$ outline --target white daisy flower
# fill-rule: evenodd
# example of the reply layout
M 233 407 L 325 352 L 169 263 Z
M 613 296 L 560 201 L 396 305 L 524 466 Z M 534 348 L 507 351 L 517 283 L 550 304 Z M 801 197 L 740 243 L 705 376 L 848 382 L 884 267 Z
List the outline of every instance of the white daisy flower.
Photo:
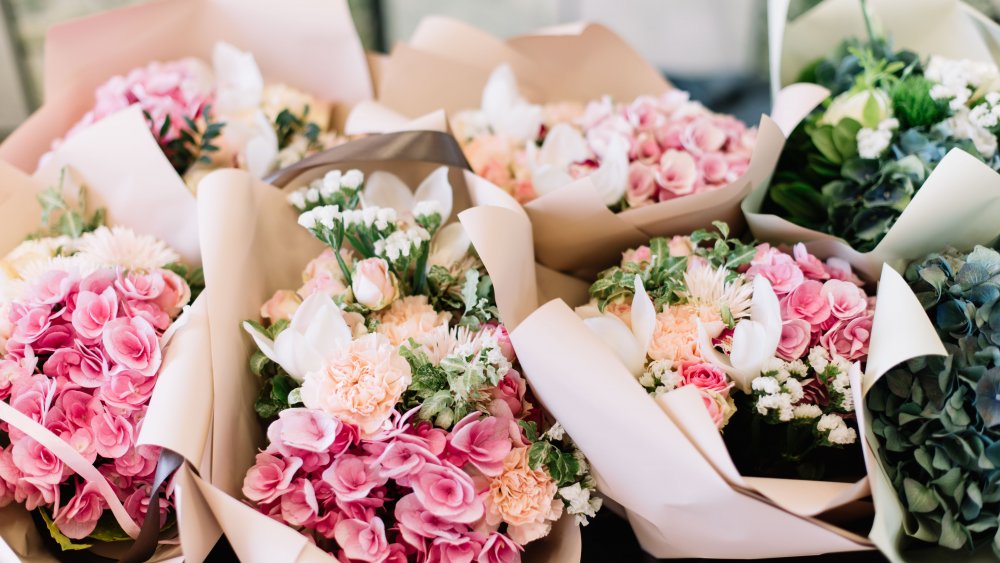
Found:
M 163 242 L 149 235 L 140 235 L 128 228 L 121 226 L 116 226 L 112 228 L 102 227 L 83 236 L 78 243 L 79 256 L 81 261 L 94 267 L 122 267 L 128 270 L 149 270 L 158 268 L 180 261 L 180 256 Z

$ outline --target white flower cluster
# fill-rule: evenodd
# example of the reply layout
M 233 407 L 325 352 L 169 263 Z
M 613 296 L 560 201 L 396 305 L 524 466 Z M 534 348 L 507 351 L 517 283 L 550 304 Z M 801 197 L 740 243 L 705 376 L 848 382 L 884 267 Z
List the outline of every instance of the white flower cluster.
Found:
M 341 220 L 343 216 L 337 205 L 328 205 L 313 208 L 300 214 L 298 218 L 298 224 L 308 230 L 314 230 L 318 225 L 328 229 L 333 229 L 337 221 Z
M 495 369 L 497 381 L 491 382 L 495 384 L 513 368 L 511 362 L 503 355 L 502 348 L 494 331 L 484 330 L 473 335 L 469 332 L 465 331 L 465 338 L 460 338 L 455 347 L 452 354 L 465 358 L 478 356 L 482 351 L 486 351 L 486 362 Z
M 363 209 L 344 211 L 343 216 L 345 227 L 362 226 L 370 228 L 373 227 L 379 231 L 384 231 L 388 229 L 390 225 L 395 225 L 397 221 L 397 214 L 394 208 L 367 207 Z
M 990 92 L 985 95 L 983 103 L 978 104 L 969 111 L 969 120 L 974 124 L 985 129 L 991 129 L 997 126 L 1000 121 L 1000 92 Z
M 808 357 L 810 367 L 817 373 L 823 373 L 835 370 L 829 384 L 829 388 L 834 395 L 831 399 L 836 401 L 834 407 L 844 412 L 852 412 L 854 408 L 853 397 L 848 373 L 851 368 L 851 362 L 839 356 L 831 357 L 828 351 L 821 346 L 816 346 L 810 350 Z
M 441 207 L 440 203 L 434 200 L 423 200 L 416 203 L 412 212 L 414 217 L 429 217 L 435 214 L 441 215 Z
M 859 130 L 856 135 L 858 151 L 860 157 L 866 159 L 878 159 L 886 150 L 890 145 L 895 131 L 899 126 L 899 121 L 894 118 L 889 118 L 881 121 L 875 129 L 865 127 Z
M 358 189 L 364 181 L 364 174 L 359 170 L 353 169 L 343 173 L 338 170 L 331 171 L 321 178 L 314 180 L 307 186 L 298 189 L 288 194 L 286 200 L 298 210 L 304 210 L 312 204 L 317 204 L 323 199 L 328 199 L 338 192 L 343 189 Z
M 825 433 L 828 441 L 833 444 L 845 445 L 852 444 L 857 440 L 857 433 L 854 429 L 847 426 L 842 417 L 836 414 L 827 414 L 820 417 L 816 427 L 818 431 Z
M 641 385 L 656 396 L 672 391 L 681 385 L 682 381 L 680 373 L 674 369 L 671 360 L 655 360 L 649 363 L 643 373 L 639 376 L 638 380 Z
M 592 497 L 591 492 L 591 488 L 583 486 L 578 482 L 571 485 L 558 489 L 558 493 L 561 498 L 565 500 L 567 504 L 566 511 L 570 514 L 574 515 L 575 522 L 579 525 L 584 526 L 588 524 L 589 518 L 593 518 L 600 509 L 602 505 L 602 499 L 598 497 Z
M 547 438 L 553 440 L 558 441 L 562 440 L 565 436 L 565 431 L 560 423 L 556 422 L 543 434 L 543 438 Z
M 996 136 L 983 124 L 989 123 L 992 118 L 996 126 L 995 110 L 984 107 L 988 104 L 981 104 L 971 109 L 963 107 L 955 111 L 953 115 L 941 124 L 950 136 L 961 139 L 970 139 L 976 148 L 984 157 L 989 158 L 996 153 L 998 144 Z
M 960 60 L 953 60 L 936 56 L 931 58 L 924 72 L 925 77 L 936 83 L 932 88 L 930 92 L 931 97 L 937 100 L 950 99 L 949 106 L 956 111 L 965 106 L 980 88 L 988 88 L 996 85 L 1000 80 L 1000 73 L 995 65 L 966 59 Z
M 374 246 L 375 254 L 384 258 L 393 263 L 401 257 L 407 257 L 425 241 L 431 239 L 429 234 L 423 227 L 415 226 L 402 230 L 397 230 L 393 232 L 385 238 L 375 241 Z
M 755 406 L 758 413 L 763 416 L 768 416 L 773 413 L 779 422 L 787 422 L 806 414 L 804 410 L 796 410 L 795 404 L 804 398 L 804 391 L 801 383 L 798 378 L 803 377 L 807 372 L 807 367 L 799 359 L 788 363 L 774 357 L 764 370 L 761 376 L 753 380 L 751 387 L 757 396 Z

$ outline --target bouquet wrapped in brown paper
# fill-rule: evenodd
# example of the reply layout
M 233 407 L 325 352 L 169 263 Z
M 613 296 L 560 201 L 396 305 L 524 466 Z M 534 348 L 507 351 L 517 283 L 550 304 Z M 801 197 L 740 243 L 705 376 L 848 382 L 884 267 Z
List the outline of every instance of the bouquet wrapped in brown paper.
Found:
M 813 101 L 785 131 L 797 140 L 787 145 L 771 183 L 758 185 L 742 204 L 751 230 L 758 239 L 774 242 L 813 241 L 848 256 L 866 276 L 876 275 L 884 261 L 901 270 L 907 262 L 939 249 L 957 223 L 981 229 L 972 240 L 987 241 L 999 231 L 979 217 L 995 214 L 1000 190 L 995 132 L 989 122 L 998 78 L 995 56 L 1000 27 L 960 1 L 910 2 L 827 0 L 786 25 L 787 2 L 770 2 L 771 78 L 773 92 L 799 77 L 815 83 L 791 86 L 809 94 Z
M 574 517 L 595 508 L 583 498 L 591 485 L 583 482 L 585 463 L 555 443 L 566 438 L 544 417 L 511 426 L 513 445 L 508 453 L 505 418 L 540 414 L 507 361 L 489 351 L 492 335 L 501 334 L 488 278 L 480 278 L 461 226 L 448 220 L 452 213 L 475 204 L 499 205 L 523 215 L 516 203 L 499 189 L 469 172 L 455 139 L 441 132 L 409 131 L 360 139 L 307 159 L 262 183 L 243 171 L 214 171 L 199 186 L 199 212 L 212 357 L 212 379 L 202 378 L 202 392 L 214 397 L 209 470 L 194 480 L 240 559 L 250 561 L 332 561 L 331 555 L 353 559 L 389 557 L 407 561 L 421 553 L 440 557 L 470 555 L 484 561 L 514 561 L 523 556 L 528 560 L 574 561 L 580 558 L 579 531 Z M 580 296 L 580 282 L 543 269 L 524 289 L 533 293 L 541 286 L 552 296 Z M 424 479 L 434 478 L 464 484 L 487 494 L 467 498 L 457 492 L 440 506 L 424 496 Z M 367 366 L 362 346 L 378 346 L 382 358 L 338 391 L 323 382 L 352 371 L 335 358 L 350 353 L 354 366 Z M 538 485 L 513 515 L 506 512 L 502 494 L 518 495 L 521 485 L 501 485 L 516 473 Z M 493 457 L 463 457 L 457 432 L 479 425 L 475 435 L 499 443 L 477 450 Z M 448 351 L 449 333 L 483 349 L 463 360 Z M 456 371 L 453 390 L 441 388 L 456 361 L 472 362 L 477 357 L 488 363 L 481 380 L 476 365 Z M 315 424 L 317 444 L 293 438 L 302 423 Z M 495 373 L 514 395 L 493 394 L 489 373 Z M 353 480 L 351 467 L 364 458 L 365 484 Z M 366 209 L 354 210 L 349 204 L 363 191 Z M 349 240 L 352 249 L 323 249 Z M 416 448 L 409 462 L 399 448 Z M 313 358 L 328 368 L 311 369 Z M 401 344 L 398 354 L 382 348 Z M 371 385 L 387 391 L 369 395 Z M 273 480 L 276 470 L 289 478 Z M 482 425 L 504 429 L 500 435 Z M 340 401 L 342 391 L 355 398 Z
M 365 56 L 345 2 L 302 1 L 277 9 L 265 2 L 236 2 L 224 0 L 157 1 L 115 10 L 52 27 L 45 38 L 44 105 L 0 145 L 0 157 L 25 171 L 33 171 L 52 149 L 97 122 L 134 104 L 141 107 L 149 130 L 177 172 L 193 187 L 204 173 L 219 167 L 243 167 L 258 177 L 342 141 L 338 131 L 348 107 L 372 95 Z
M 756 129 L 748 129 L 733 117 L 712 113 L 667 82 L 620 38 L 603 26 L 575 24 L 501 40 L 472 27 L 444 18 L 425 18 L 408 43 L 398 44 L 380 65 L 376 102 L 358 105 L 348 120 L 349 131 L 379 130 L 437 109 L 444 109 L 474 171 L 505 189 L 524 205 L 535 229 L 535 249 L 539 263 L 561 271 L 591 270 L 613 259 L 619 248 L 638 245 L 651 237 L 688 232 L 715 219 L 742 226 L 739 202 L 770 174 L 785 140 L 777 124 L 765 115 Z M 798 95 L 782 96 L 775 112 L 797 122 Z
M 180 556 L 182 546 L 189 560 L 204 558 L 219 536 L 210 514 L 202 509 L 197 491 L 184 487 L 191 470 L 185 465 L 173 476 L 181 460 L 157 437 L 176 429 L 160 417 L 163 404 L 197 413 L 208 403 L 184 384 L 191 366 L 209 362 L 207 343 L 198 339 L 203 299 L 188 305 L 201 285 L 197 275 L 200 263 L 195 200 L 148 134 L 141 114 L 134 108 L 104 120 L 61 145 L 34 178 L 2 163 L 2 289 L 4 378 L 0 418 L 4 421 L 0 503 L 4 505 L 0 528 L 0 552 L 5 560 L 54 561 L 65 559 L 68 550 L 86 550 L 91 556 L 160 561 Z

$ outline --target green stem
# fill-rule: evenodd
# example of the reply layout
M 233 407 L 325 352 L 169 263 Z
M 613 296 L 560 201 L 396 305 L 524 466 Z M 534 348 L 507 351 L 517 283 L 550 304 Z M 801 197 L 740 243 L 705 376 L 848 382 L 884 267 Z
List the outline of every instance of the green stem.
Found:
M 876 43 L 876 36 L 874 32 L 874 28 L 872 22 L 872 17 L 867 0 L 859 0 L 861 5 L 862 13 L 865 26 L 869 41 L 873 47 Z
M 350 270 L 344 261 L 339 251 L 335 249 L 334 253 L 336 257 L 339 266 L 347 282 L 348 286 L 352 285 L 352 275 Z

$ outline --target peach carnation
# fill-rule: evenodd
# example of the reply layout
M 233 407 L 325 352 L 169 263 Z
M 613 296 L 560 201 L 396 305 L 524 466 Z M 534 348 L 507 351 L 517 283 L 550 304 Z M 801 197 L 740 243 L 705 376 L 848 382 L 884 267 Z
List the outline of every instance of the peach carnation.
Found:
M 542 469 L 531 469 L 528 460 L 528 447 L 514 448 L 505 458 L 503 472 L 491 480 L 485 501 L 486 505 L 486 522 L 493 527 L 504 521 L 508 526 L 508 536 L 521 546 L 547 535 L 551 529 L 552 523 L 562 515 L 563 504 L 556 496 L 558 487 L 554 480 Z
M 382 312 L 379 318 L 380 323 L 375 331 L 385 336 L 393 346 L 399 347 L 406 343 L 411 338 L 420 343 L 439 327 L 447 325 L 450 319 L 450 313 L 439 313 L 429 304 L 426 296 L 409 296 L 393 302 L 388 309 Z
M 688 303 L 668 307 L 662 312 L 657 314 L 656 325 L 647 355 L 654 360 L 669 360 L 677 364 L 684 361 L 698 360 L 701 358 L 698 347 L 698 321 L 708 325 L 721 325 L 721 317 L 717 307 L 707 304 Z
M 399 354 L 397 348 L 385 336 L 377 334 L 366 334 L 344 346 L 322 369 L 306 373 L 302 388 L 302 399 L 306 407 L 322 410 L 343 421 L 357 426 L 364 437 L 379 433 L 412 379 L 409 364 Z

